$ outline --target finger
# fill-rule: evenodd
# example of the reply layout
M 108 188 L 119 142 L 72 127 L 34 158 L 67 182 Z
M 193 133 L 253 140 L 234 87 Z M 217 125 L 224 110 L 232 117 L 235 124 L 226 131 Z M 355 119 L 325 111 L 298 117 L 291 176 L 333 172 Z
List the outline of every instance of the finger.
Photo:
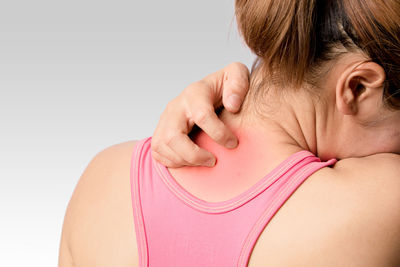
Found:
M 191 166 L 204 165 L 204 162 L 197 162 L 191 163 L 184 159 L 187 157 L 194 157 L 190 154 L 196 153 L 193 149 L 194 143 L 190 138 L 189 140 L 192 144 L 186 145 L 186 148 L 179 149 L 181 154 L 179 156 L 173 149 L 174 144 L 182 144 L 181 142 L 167 141 L 173 139 L 178 140 L 180 136 L 188 134 L 193 127 L 194 121 L 188 118 L 185 113 L 178 111 L 183 109 L 179 101 L 174 100 L 167 104 L 167 107 L 160 117 L 160 121 L 156 128 L 155 132 L 153 133 L 152 144 L 152 148 L 156 153 L 154 158 L 161 157 L 158 161 L 163 162 L 169 166 L 184 166 L 186 165 Z M 169 117 L 175 119 L 168 121 L 165 119 Z M 163 158 L 169 159 L 167 164 L 165 159 Z M 182 133 L 177 137 L 177 133 Z M 168 129 L 174 129 L 168 132 Z
M 195 87 L 187 87 L 182 95 L 183 102 L 182 100 L 181 102 L 184 106 L 183 110 L 186 110 L 186 116 L 185 120 L 188 121 L 188 126 L 192 126 L 194 122 L 198 126 L 217 143 L 228 148 L 234 148 L 237 146 L 238 140 L 231 130 L 220 120 L 215 112 L 215 102 L 210 104 L 210 99 L 216 99 L 217 91 L 209 90 L 210 88 L 214 89 L 212 83 L 206 80 L 202 80 L 192 85 Z M 182 129 L 182 133 L 187 133 L 191 130 L 186 129 Z M 215 77 L 221 74 L 214 73 Z M 199 91 L 206 92 L 206 94 L 202 93 L 198 93 Z M 215 82 L 215 78 L 210 80 Z M 179 127 L 179 125 L 175 125 L 175 127 Z M 196 101 L 191 100 L 196 98 Z M 193 89 L 196 87 L 197 91 Z
M 230 129 L 220 120 L 215 112 L 213 103 L 209 103 L 212 98 L 214 93 L 209 91 L 211 87 L 205 82 L 202 81 L 194 84 L 196 86 L 197 94 L 194 88 L 188 87 L 181 96 L 183 101 L 178 100 L 177 104 L 171 107 L 171 109 L 177 108 L 182 110 L 180 104 L 184 105 L 183 109 L 187 112 L 178 116 L 184 115 L 185 117 L 171 121 L 175 125 L 169 126 L 172 129 L 181 129 L 181 133 L 189 133 L 194 123 L 198 126 L 212 139 L 219 144 L 228 148 L 235 148 L 238 142 L 236 137 Z M 182 128 L 183 124 L 177 124 L 178 121 L 187 121 L 186 128 Z M 200 90 L 204 93 L 198 93 Z M 204 94 L 205 91 L 208 94 Z
M 233 133 L 219 118 L 215 112 L 213 107 L 211 106 L 209 107 L 201 107 L 195 110 L 194 114 L 191 114 L 191 117 L 196 125 L 200 127 L 208 136 L 219 144 L 228 148 L 236 148 L 238 141 L 236 137 Z
M 228 65 L 225 69 L 224 75 L 224 79 L 222 85 L 222 102 L 225 108 L 229 111 L 235 113 L 239 110 L 249 89 L 249 71 L 246 65 L 239 62 L 235 62 Z
M 152 151 L 156 154 L 154 158 L 168 167 L 178 167 L 188 165 L 188 162 L 186 161 L 180 156 L 170 148 L 167 146 L 165 141 L 162 142 L 158 141 L 156 142 L 152 137 L 151 144 Z M 168 163 L 166 164 L 163 163 Z
M 185 134 L 181 133 L 176 135 L 168 142 L 168 146 L 175 152 L 183 158 L 190 164 L 193 166 L 206 166 L 211 167 L 215 165 L 216 160 L 213 154 L 206 150 L 200 147 L 196 144 Z
M 151 153 L 152 153 L 152 157 L 157 161 L 163 165 L 170 168 L 178 168 L 184 165 L 177 164 L 172 161 L 164 156 L 162 156 L 158 153 L 156 151 L 152 150 Z

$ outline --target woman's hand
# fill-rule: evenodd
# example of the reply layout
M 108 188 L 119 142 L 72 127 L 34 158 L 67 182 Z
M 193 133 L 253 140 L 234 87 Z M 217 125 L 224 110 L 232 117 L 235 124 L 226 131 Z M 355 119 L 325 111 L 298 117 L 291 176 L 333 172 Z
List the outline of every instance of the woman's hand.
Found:
M 213 166 L 215 163 L 215 158 L 213 154 L 195 144 L 188 135 L 195 124 L 199 127 L 215 141 L 220 144 L 228 148 L 233 148 L 237 146 L 237 138 L 224 124 L 218 117 L 214 110 L 222 105 L 229 111 L 235 113 L 239 110 L 249 87 L 249 71 L 246 65 L 235 61 L 224 68 L 186 87 L 181 94 L 168 103 L 152 136 L 151 145 L 153 157 L 165 166 L 174 168 L 186 165 L 193 166 Z

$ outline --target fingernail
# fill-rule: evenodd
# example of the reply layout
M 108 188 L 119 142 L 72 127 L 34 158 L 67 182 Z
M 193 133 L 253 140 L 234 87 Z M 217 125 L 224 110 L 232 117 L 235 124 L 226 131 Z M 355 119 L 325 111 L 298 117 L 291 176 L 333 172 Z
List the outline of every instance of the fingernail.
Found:
M 234 94 L 233 94 L 228 97 L 228 105 L 232 108 L 238 108 L 240 105 L 240 99 L 238 95 Z
M 237 141 L 234 139 L 229 139 L 226 144 L 226 147 L 231 148 L 235 148 L 237 145 Z
M 214 167 L 215 161 L 214 159 L 213 159 L 209 159 L 205 162 L 206 166 L 212 167 L 213 165 Z

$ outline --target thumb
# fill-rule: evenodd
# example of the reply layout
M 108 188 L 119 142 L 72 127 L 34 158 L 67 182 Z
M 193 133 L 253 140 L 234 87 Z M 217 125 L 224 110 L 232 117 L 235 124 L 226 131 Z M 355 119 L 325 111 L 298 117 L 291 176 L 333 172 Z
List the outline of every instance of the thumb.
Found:
M 246 65 L 239 62 L 235 62 L 228 65 L 225 69 L 224 77 L 222 87 L 222 98 L 223 106 L 229 111 L 234 113 L 238 112 L 241 106 L 248 91 L 249 87 L 249 71 Z

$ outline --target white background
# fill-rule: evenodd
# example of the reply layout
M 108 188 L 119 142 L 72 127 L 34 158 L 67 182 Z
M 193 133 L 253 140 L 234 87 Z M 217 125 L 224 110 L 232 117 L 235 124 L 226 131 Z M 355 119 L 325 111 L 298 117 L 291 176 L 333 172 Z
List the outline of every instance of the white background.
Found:
M 1 0 L 0 5 L 0 266 L 56 266 L 63 218 L 68 201 L 81 174 L 93 156 L 105 147 L 129 140 L 137 140 L 152 135 L 160 115 L 166 104 L 188 85 L 234 61 L 240 61 L 250 67 L 254 58 L 238 35 L 234 18 L 234 0 L 205 0 L 199 1 L 171 0 L 167 1 L 79 0 L 61 1 Z

